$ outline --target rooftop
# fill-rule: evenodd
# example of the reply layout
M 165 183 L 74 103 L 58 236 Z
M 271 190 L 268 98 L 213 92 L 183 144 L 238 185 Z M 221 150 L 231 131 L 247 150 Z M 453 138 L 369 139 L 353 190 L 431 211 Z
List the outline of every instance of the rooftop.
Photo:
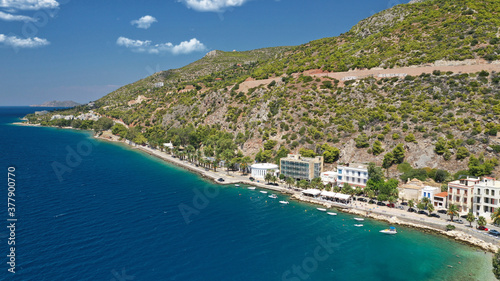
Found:
M 437 194 L 433 195 L 436 197 L 447 197 L 448 195 L 448 193 L 446 192 L 442 192 Z

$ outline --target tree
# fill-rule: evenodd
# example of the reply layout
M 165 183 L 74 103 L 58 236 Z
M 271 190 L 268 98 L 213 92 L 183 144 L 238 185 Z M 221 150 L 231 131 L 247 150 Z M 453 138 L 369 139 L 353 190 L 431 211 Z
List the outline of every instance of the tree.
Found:
M 341 191 L 344 194 L 350 194 L 354 191 L 353 190 L 352 186 L 347 183 L 344 183 L 342 188 Z
M 414 135 L 412 133 L 408 134 L 405 138 L 405 141 L 408 142 L 412 142 L 417 143 L 417 142 Z
M 309 150 L 304 148 L 301 148 L 299 151 L 300 155 L 303 157 L 315 157 L 316 155 L 316 154 L 313 150 Z
M 291 177 L 287 177 L 285 181 L 288 186 L 288 188 L 292 188 L 291 187 L 295 182 L 296 181 L 292 178 Z
M 441 155 L 448 151 L 447 145 L 447 141 L 444 138 L 440 137 L 436 143 L 435 146 L 434 150 L 437 154 Z
M 114 122 L 109 118 L 105 117 L 101 117 L 100 119 L 95 122 L 94 123 L 93 129 L 96 131 L 103 131 L 108 130 L 112 127 Z
M 448 208 L 447 214 L 450 216 L 451 221 L 453 221 L 454 216 L 458 216 L 458 207 L 454 204 L 450 204 Z
M 382 167 L 386 169 L 390 168 L 394 162 L 394 157 L 392 153 L 390 152 L 389 152 L 384 155 L 384 157 Z
M 265 176 L 265 180 L 269 183 L 272 179 L 273 175 L 272 174 L 268 172 Z
M 277 142 L 278 141 L 273 140 L 269 140 L 265 143 L 264 144 L 264 149 L 267 150 L 271 150 L 276 146 Z
M 427 210 L 429 211 L 429 215 L 435 210 L 434 205 L 433 206 L 432 202 L 429 202 L 427 205 Z
M 125 137 L 127 133 L 128 129 L 123 125 L 118 123 L 119 124 L 115 124 L 112 128 L 112 134 L 117 135 L 121 137 Z
M 485 218 L 483 216 L 479 216 L 478 219 L 477 224 L 482 227 L 486 226 L 487 223 Z
M 233 150 L 227 149 L 221 154 L 222 159 L 226 162 L 225 163 L 227 170 L 228 175 L 229 173 L 230 163 L 233 158 L 234 158 L 235 154 Z
M 372 152 L 374 155 L 378 155 L 382 153 L 385 150 L 382 148 L 382 144 L 379 140 L 375 141 L 372 147 Z
M 466 147 L 459 147 L 457 150 L 456 154 L 456 158 L 457 160 L 461 160 L 464 159 L 470 155 L 470 154 Z
M 475 218 L 474 214 L 472 213 L 474 212 L 469 212 L 467 215 L 466 220 L 470 223 L 470 227 L 472 227 L 472 222 L 474 222 Z
M 495 224 L 499 224 L 500 222 L 500 208 L 497 208 L 491 215 L 492 223 Z
M 492 259 L 493 271 L 494 274 L 496 278 L 500 280 L 500 248 L 495 254 Z
M 414 206 L 414 201 L 413 200 L 409 200 L 408 202 L 408 206 L 409 208 L 413 208 Z
M 375 193 L 374 191 L 370 189 L 371 190 L 366 191 L 366 196 L 370 198 L 371 199 L 375 198 Z
M 421 201 L 417 203 L 417 206 L 416 206 L 419 211 L 424 210 L 425 208 L 425 203 Z
M 371 180 L 375 182 L 383 181 L 384 179 L 383 173 L 381 168 L 375 165 L 375 163 L 371 162 L 368 165 L 368 175 L 370 179 Z
M 309 185 L 308 181 L 307 181 L 303 179 L 299 181 L 298 184 L 299 188 L 304 189 L 306 189 L 308 186 Z
M 324 150 L 323 154 L 324 162 L 327 163 L 333 163 L 338 160 L 340 154 L 340 150 L 338 148 L 329 146 L 328 144 L 323 144 L 321 147 L 322 150 Z
M 403 163 L 405 156 L 405 151 L 403 145 L 404 144 L 398 144 L 393 150 L 392 152 L 394 160 L 394 163 L 398 164 Z
M 356 146 L 358 148 L 365 148 L 369 146 L 368 139 L 367 135 L 364 133 L 355 138 Z

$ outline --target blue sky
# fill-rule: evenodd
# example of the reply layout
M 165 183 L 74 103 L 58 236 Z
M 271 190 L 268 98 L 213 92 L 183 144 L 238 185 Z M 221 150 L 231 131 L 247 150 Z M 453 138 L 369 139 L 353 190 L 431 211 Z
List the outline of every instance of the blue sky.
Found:
M 146 77 L 158 71 L 181 67 L 202 57 L 210 50 L 240 51 L 273 46 L 298 45 L 320 38 L 335 36 L 347 31 L 360 20 L 396 4 L 408 3 L 408 0 L 352 0 L 348 1 L 326 0 L 155 0 L 148 1 L 127 0 L 0 0 L 0 105 L 29 105 L 51 100 L 72 100 L 82 103 L 97 99 L 119 87 Z

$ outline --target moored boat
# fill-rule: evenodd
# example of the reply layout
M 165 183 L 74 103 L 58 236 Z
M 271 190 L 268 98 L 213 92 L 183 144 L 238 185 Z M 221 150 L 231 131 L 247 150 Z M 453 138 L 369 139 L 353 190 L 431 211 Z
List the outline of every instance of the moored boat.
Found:
M 385 229 L 380 231 L 380 232 L 385 234 L 389 234 L 394 235 L 392 234 L 397 234 L 396 228 L 394 227 L 390 227 L 389 229 Z
M 354 226 L 358 227 L 362 227 L 364 225 L 362 224 L 354 224 Z
M 249 186 L 248 189 L 250 190 L 254 190 L 257 188 L 253 186 Z
M 276 199 L 277 197 L 277 195 L 276 194 L 273 194 L 268 196 L 270 198 Z
M 337 214 L 338 213 L 331 212 L 327 212 L 328 215 L 336 216 Z
M 269 192 L 265 191 L 260 191 L 260 193 L 267 194 Z
M 360 221 L 364 221 L 364 219 L 362 218 L 354 218 L 355 220 Z
M 284 204 L 289 204 L 289 202 L 287 201 L 279 201 L 279 203 Z
M 239 184 L 235 184 L 236 188 L 237 187 L 241 186 Z
M 317 210 L 324 212 L 327 210 L 324 208 L 317 208 Z

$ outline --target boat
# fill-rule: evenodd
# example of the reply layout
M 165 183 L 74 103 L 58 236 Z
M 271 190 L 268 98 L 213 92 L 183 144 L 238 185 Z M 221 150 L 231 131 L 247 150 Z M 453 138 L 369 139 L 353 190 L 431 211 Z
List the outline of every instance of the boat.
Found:
M 338 213 L 331 212 L 327 212 L 328 215 L 336 216 L 337 214 Z
M 279 203 L 284 204 L 289 204 L 289 202 L 287 201 L 279 201 Z
M 354 226 L 358 227 L 362 227 L 364 225 L 362 224 L 354 224 Z
M 364 221 L 364 219 L 362 218 L 354 218 L 355 220 L 360 221 Z
M 276 199 L 277 197 L 277 195 L 276 194 L 273 194 L 268 196 L 270 198 Z
M 394 235 L 392 234 L 397 234 L 396 228 L 394 227 L 390 227 L 389 229 L 385 229 L 380 231 L 380 232 L 385 234 L 389 234 Z
M 260 193 L 267 194 L 269 192 L 265 191 L 260 191 Z
M 253 186 L 249 186 L 248 189 L 250 190 L 254 190 L 257 188 Z
M 323 208 L 317 208 L 317 210 L 324 212 L 327 210 Z
M 241 186 L 239 184 L 235 184 L 236 188 L 237 187 Z

